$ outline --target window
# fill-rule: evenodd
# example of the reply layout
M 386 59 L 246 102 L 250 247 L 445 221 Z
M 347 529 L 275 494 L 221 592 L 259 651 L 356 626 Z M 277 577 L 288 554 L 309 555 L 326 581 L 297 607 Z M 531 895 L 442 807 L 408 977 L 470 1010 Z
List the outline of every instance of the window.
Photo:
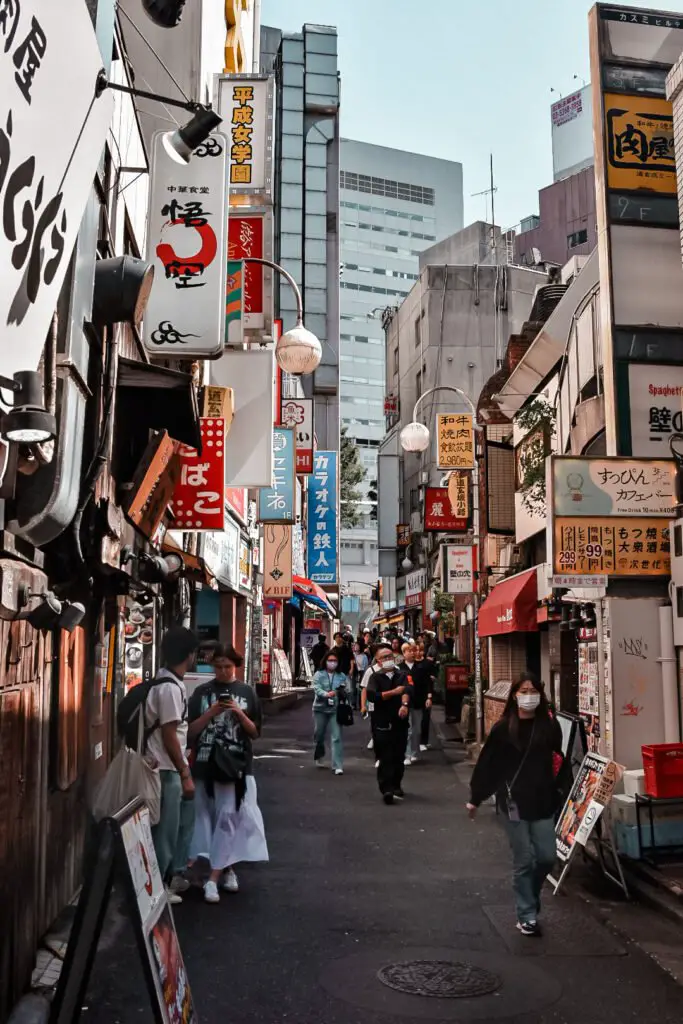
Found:
M 419 222 L 433 226 L 436 224 L 435 218 L 421 215 L 421 214 L 406 212 L 374 205 L 367 205 L 351 203 L 342 200 L 339 204 L 341 208 L 358 210 L 362 212 L 371 213 L 394 217 Z M 397 229 L 392 227 L 390 230 L 396 231 Z
M 582 229 L 567 236 L 568 247 L 571 249 L 587 242 L 588 240 L 588 236 L 587 229 Z
M 435 192 L 433 188 L 376 177 L 342 170 L 340 174 L 340 188 L 434 206 L 435 204 Z
M 418 371 L 416 375 L 416 395 L 418 399 L 421 396 L 422 392 L 422 372 Z
M 343 270 L 351 270 L 364 273 L 370 273 L 378 275 L 416 281 L 418 279 L 418 275 L 406 272 L 402 272 L 389 269 L 362 265 L 358 265 L 354 263 L 345 262 L 343 265 Z
M 395 375 L 399 375 L 399 350 L 398 346 L 394 349 L 393 356 L 393 371 Z

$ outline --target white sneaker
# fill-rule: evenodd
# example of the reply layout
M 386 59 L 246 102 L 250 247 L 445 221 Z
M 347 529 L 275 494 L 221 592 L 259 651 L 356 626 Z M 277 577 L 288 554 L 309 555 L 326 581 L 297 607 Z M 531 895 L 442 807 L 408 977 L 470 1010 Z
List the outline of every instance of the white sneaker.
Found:
M 373 749 L 374 745 L 374 743 L 372 739 L 371 738 L 367 745 L 367 749 L 369 750 Z
M 204 901 L 210 903 L 217 903 L 221 900 L 216 882 L 209 880 L 204 884 Z
M 171 886 L 166 886 L 166 892 L 168 903 L 172 905 L 176 905 L 183 902 L 182 897 L 176 893 L 172 891 Z
M 412 760 L 410 757 L 406 757 L 404 760 L 404 766 L 409 766 L 412 764 Z
M 344 774 L 343 769 L 337 768 L 334 773 L 336 776 L 340 776 Z
M 378 759 L 375 763 L 375 769 L 379 768 L 380 764 L 380 762 Z
M 314 762 L 316 767 L 322 769 L 326 768 L 327 767 L 323 760 L 319 759 Z
M 239 885 L 237 876 L 233 869 L 229 868 L 224 875 L 222 883 L 222 888 L 228 892 L 235 893 L 239 891 Z
M 185 892 L 190 888 L 191 884 L 189 880 L 182 875 L 174 875 L 168 887 L 169 891 L 174 894 L 177 894 Z
M 411 755 L 410 760 L 409 758 L 409 763 L 412 764 L 418 763 L 421 759 L 419 757 L 415 755 Z
M 420 744 L 420 750 L 421 752 L 425 752 L 428 751 L 429 747 L 428 745 L 424 744 Z

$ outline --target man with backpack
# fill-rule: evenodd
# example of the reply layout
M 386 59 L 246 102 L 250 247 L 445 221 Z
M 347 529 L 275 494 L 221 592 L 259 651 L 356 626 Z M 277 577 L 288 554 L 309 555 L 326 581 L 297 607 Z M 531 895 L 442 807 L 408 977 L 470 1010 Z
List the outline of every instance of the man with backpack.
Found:
M 166 887 L 170 903 L 182 903 L 179 893 L 190 886 L 182 876 L 187 864 L 194 825 L 194 785 L 186 756 L 188 725 L 188 708 L 184 677 L 192 666 L 200 643 L 197 636 L 186 627 L 176 626 L 166 631 L 161 644 L 161 661 L 163 666 L 149 687 L 145 703 L 146 760 L 158 766 L 161 782 L 161 805 L 159 822 L 151 828 L 162 879 L 171 883 Z

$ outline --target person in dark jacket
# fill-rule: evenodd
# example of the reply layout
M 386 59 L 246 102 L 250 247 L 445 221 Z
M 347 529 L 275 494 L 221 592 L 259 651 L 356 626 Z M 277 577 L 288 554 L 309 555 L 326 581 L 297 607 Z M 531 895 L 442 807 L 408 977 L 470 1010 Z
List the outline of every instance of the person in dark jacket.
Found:
M 334 636 L 334 646 L 329 653 L 337 658 L 338 667 L 338 671 L 345 675 L 350 675 L 352 663 L 352 653 L 351 644 L 346 642 L 344 634 L 337 632 Z
M 412 690 L 407 675 L 399 670 L 392 651 L 383 648 L 376 652 L 377 669 L 370 678 L 367 688 L 367 701 L 371 708 L 372 726 L 375 752 L 378 760 L 377 777 L 379 788 L 385 803 L 392 804 L 394 800 L 403 798 L 402 784 Z
M 430 712 L 432 705 L 433 676 L 416 643 L 405 643 L 402 648 L 404 658 L 403 671 L 407 673 L 413 685 L 413 697 L 410 713 L 410 726 L 408 744 L 405 761 L 406 766 L 415 763 L 420 760 L 420 751 L 427 748 L 421 745 L 422 728 L 424 715 Z
M 545 696 L 542 683 L 530 672 L 524 672 L 512 687 L 501 719 L 492 728 L 472 775 L 470 800 L 466 806 L 472 819 L 483 801 L 495 794 L 512 851 L 514 868 L 513 884 L 517 913 L 517 927 L 526 937 L 540 934 L 538 917 L 541 907 L 541 890 L 546 877 L 555 863 L 556 855 L 554 816 L 558 798 L 553 754 L 562 753 L 562 733 Z
M 313 666 L 315 672 L 319 671 L 324 662 L 326 656 L 330 648 L 329 647 L 325 634 L 320 633 L 316 644 L 311 649 L 310 655 Z
M 435 659 L 426 655 L 424 642 L 417 642 L 416 660 L 420 667 L 420 671 L 427 680 L 428 700 L 425 701 L 422 713 L 420 735 L 420 751 L 424 752 L 429 749 L 429 743 L 431 719 L 431 713 L 433 702 L 432 696 L 439 673 L 439 665 Z

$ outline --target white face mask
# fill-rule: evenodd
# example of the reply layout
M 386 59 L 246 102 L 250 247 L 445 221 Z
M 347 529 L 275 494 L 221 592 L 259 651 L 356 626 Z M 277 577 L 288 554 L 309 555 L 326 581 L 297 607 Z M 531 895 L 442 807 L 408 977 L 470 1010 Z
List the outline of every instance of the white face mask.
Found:
M 338 665 L 337 661 L 326 661 L 326 667 L 329 673 L 333 673 L 337 671 Z
M 541 698 L 540 694 L 536 693 L 518 693 L 516 696 L 516 700 L 519 708 L 528 711 L 536 710 L 540 704 Z
M 392 660 L 385 660 L 381 666 L 381 670 L 388 673 L 393 671 L 395 667 L 395 662 Z

